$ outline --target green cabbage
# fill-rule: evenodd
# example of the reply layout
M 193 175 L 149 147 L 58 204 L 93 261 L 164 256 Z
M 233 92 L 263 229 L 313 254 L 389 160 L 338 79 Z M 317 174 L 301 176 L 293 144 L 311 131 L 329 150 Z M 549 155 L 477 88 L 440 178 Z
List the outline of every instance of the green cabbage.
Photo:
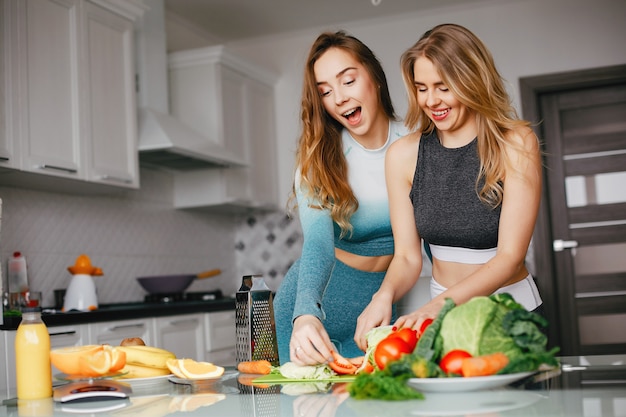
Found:
M 509 356 L 517 354 L 520 350 L 509 335 L 505 331 L 502 325 L 502 320 L 509 310 L 504 306 L 493 301 L 488 297 L 476 297 L 456 307 L 449 311 L 443 319 L 440 335 L 443 340 L 443 354 L 455 349 L 465 350 L 473 356 L 476 356 L 498 352 L 502 352 Z
M 547 338 L 540 328 L 547 326 L 547 321 L 542 316 L 524 309 L 520 304 L 516 303 L 510 294 L 498 294 L 487 297 L 475 297 L 465 303 L 451 309 L 443 318 L 438 337 L 443 346 L 441 356 L 452 350 L 458 349 L 465 350 L 473 356 L 484 355 L 499 352 L 504 353 L 509 359 L 512 365 L 506 371 L 536 370 L 538 364 L 545 363 L 552 365 L 558 363 L 554 357 L 558 349 L 554 349 L 550 352 L 546 351 Z

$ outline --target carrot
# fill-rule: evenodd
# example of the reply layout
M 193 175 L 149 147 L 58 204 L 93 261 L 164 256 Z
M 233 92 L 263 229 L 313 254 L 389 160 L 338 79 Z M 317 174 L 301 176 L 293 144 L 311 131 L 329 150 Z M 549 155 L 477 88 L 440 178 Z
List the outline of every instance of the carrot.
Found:
M 255 374 L 266 375 L 270 373 L 272 369 L 272 365 L 269 361 L 265 360 L 257 360 L 253 361 L 244 361 L 240 362 L 237 366 L 238 371 L 242 373 L 249 374 Z
M 507 356 L 503 353 L 497 352 L 496 353 L 462 359 L 461 370 L 463 376 L 465 377 L 486 376 L 495 374 L 502 369 L 508 364 L 509 360 Z

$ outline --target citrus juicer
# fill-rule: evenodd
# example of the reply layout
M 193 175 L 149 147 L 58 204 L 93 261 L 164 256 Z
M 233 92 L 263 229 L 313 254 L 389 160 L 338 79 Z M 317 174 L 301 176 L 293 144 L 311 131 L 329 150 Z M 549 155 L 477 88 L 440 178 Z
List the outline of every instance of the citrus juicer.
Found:
M 68 267 L 68 270 L 73 276 L 65 294 L 64 303 L 62 311 L 67 312 L 72 310 L 87 311 L 91 311 L 98 308 L 97 294 L 95 284 L 93 280 L 93 276 L 99 276 L 103 275 L 102 269 L 97 267 L 92 266 L 90 258 L 86 254 L 81 254 L 76 260 L 73 266 Z

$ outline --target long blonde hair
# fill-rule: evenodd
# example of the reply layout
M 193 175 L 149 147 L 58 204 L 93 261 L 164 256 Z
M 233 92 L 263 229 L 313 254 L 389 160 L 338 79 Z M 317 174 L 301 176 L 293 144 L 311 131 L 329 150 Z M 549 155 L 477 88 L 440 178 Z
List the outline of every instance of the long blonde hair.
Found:
M 372 81 L 379 86 L 379 102 L 388 118 L 395 119 L 395 114 L 389 92 L 385 74 L 379 61 L 372 51 L 358 39 L 341 31 L 327 32 L 320 34 L 311 47 L 305 66 L 301 105 L 302 132 L 300 137 L 296 154 L 296 166 L 301 175 L 301 188 L 307 191 L 307 197 L 320 204 L 314 208 L 330 210 L 332 219 L 340 226 L 343 235 L 352 230 L 349 217 L 358 209 L 358 202 L 348 181 L 347 163 L 343 151 L 341 137 L 343 126 L 325 111 L 315 78 L 314 67 L 317 60 L 329 49 L 338 48 L 350 54 L 365 67 Z M 292 199 L 295 194 L 295 182 L 294 184 Z
M 477 140 L 480 163 L 480 170 L 476 181 L 479 198 L 494 208 L 501 204 L 503 196 L 503 182 L 509 161 L 505 150 L 510 147 L 522 150 L 521 146 L 507 137 L 507 133 L 521 126 L 530 126 L 529 122 L 519 119 L 508 94 L 503 80 L 496 68 L 492 55 L 480 39 L 466 28 L 455 24 L 441 24 L 426 32 L 415 45 L 408 49 L 401 57 L 401 66 L 404 83 L 408 93 L 409 105 L 404 123 L 412 130 L 420 126 L 422 133 L 431 133 L 435 128 L 434 123 L 417 103 L 417 92 L 414 82 L 414 64 L 418 58 L 425 57 L 435 65 L 443 81 L 459 101 L 475 113 L 478 130 Z M 485 179 L 483 186 L 478 191 L 478 185 L 481 178 Z

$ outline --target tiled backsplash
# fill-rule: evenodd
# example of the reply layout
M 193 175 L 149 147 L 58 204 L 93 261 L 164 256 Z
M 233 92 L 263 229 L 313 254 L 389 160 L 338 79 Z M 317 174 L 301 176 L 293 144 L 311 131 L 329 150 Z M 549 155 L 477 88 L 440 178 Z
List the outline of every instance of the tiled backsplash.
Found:
M 302 244 L 302 236 L 299 221 L 284 213 L 269 214 L 249 216 L 238 226 L 236 240 L 237 262 L 238 270 L 243 274 L 262 274 L 267 284 L 272 290 L 276 290 L 289 268 L 300 255 Z
M 234 292 L 239 281 L 234 246 L 236 230 L 242 219 L 227 215 L 200 213 L 172 209 L 172 180 L 169 172 L 141 168 L 141 190 L 126 191 L 115 196 L 84 196 L 43 192 L 3 186 L 0 174 L 0 197 L 3 202 L 2 222 L 0 226 L 0 257 L 2 264 L 3 281 L 6 289 L 6 262 L 12 252 L 18 250 L 25 254 L 28 264 L 28 272 L 31 288 L 43 292 L 44 305 L 53 305 L 53 289 L 68 287 L 71 277 L 67 269 L 82 252 L 89 255 L 93 265 L 103 268 L 104 276 L 94 278 L 100 303 L 124 302 L 142 300 L 146 293 L 134 279 L 140 275 L 191 274 L 218 267 L 223 270 L 221 275 L 207 280 L 195 281 L 189 291 L 220 289 L 226 292 Z

